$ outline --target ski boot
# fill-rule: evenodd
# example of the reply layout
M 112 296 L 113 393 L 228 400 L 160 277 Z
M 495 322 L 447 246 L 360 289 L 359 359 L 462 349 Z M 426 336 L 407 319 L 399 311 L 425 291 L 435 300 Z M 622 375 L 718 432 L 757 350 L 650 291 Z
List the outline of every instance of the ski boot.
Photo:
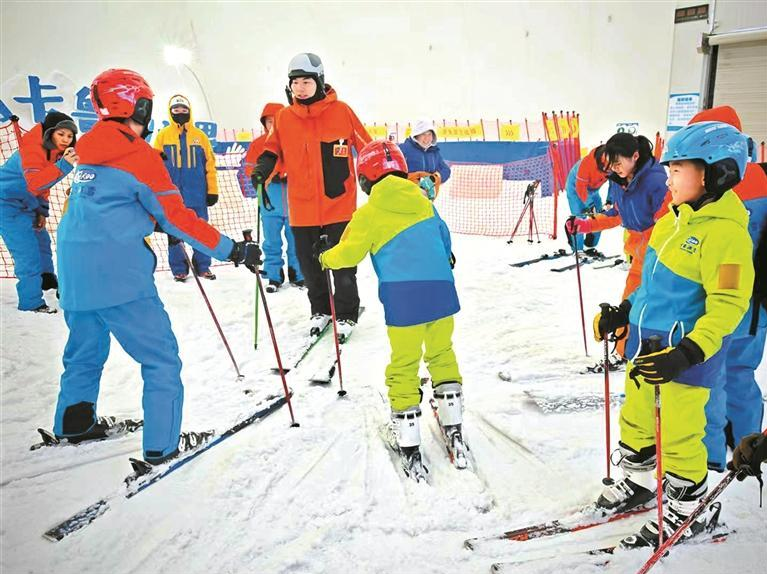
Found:
M 344 344 L 350 337 L 355 326 L 356 326 L 356 322 L 352 320 L 348 319 L 344 319 L 337 322 L 337 327 L 339 343 Z
M 466 456 L 467 448 L 464 442 L 462 432 L 462 415 L 463 411 L 462 390 L 462 385 L 454 380 L 438 384 L 433 390 L 433 394 L 437 407 L 436 414 L 444 436 L 451 461 L 457 468 L 462 469 L 467 467 L 467 460 Z
M 605 479 L 605 486 L 596 503 L 597 509 L 618 513 L 627 511 L 647 505 L 655 499 L 657 484 L 654 474 L 656 463 L 655 446 L 646 447 L 639 452 L 635 451 L 623 443 L 619 443 L 619 449 L 621 456 L 619 464 L 622 468 L 625 477 L 617 482 Z
M 197 274 L 198 277 L 210 280 L 216 280 L 216 275 L 209 270 Z
M 175 282 L 180 282 L 182 283 L 186 281 L 188 277 L 188 273 L 180 273 L 178 274 L 174 274 L 173 278 Z
M 277 292 L 281 285 L 281 283 L 273 280 L 269 280 L 269 282 L 265 289 L 267 293 L 272 293 Z
M 41 286 L 43 291 L 52 290 L 58 290 L 58 285 L 57 276 L 53 273 L 49 272 L 45 272 L 41 274 Z
M 95 440 L 101 440 L 117 434 L 128 432 L 132 432 L 143 425 L 143 422 L 130 419 L 117 420 L 115 416 L 109 416 L 103 417 L 101 416 L 96 418 L 96 422 L 85 432 L 74 435 L 65 436 L 55 435 L 55 440 L 49 444 L 58 444 L 62 442 L 73 444 Z M 45 443 L 47 438 L 40 428 L 38 429 L 42 436 Z
M 45 303 L 43 303 L 43 304 L 36 308 L 31 310 L 32 312 L 46 314 L 53 314 L 57 313 L 58 309 L 50 307 Z
M 215 431 L 194 432 L 196 431 L 187 431 L 180 434 L 178 446 L 174 451 L 166 455 L 152 456 L 156 453 L 152 451 L 147 451 L 143 460 L 132 458 L 130 460 L 134 473 L 125 480 L 129 482 L 152 471 L 153 467 L 169 461 L 206 443 L 215 435 Z
M 311 315 L 310 324 L 309 337 L 318 337 L 331 320 L 331 316 L 329 315 L 318 313 Z
M 406 476 L 418 482 L 425 481 L 428 470 L 423 464 L 420 451 L 420 424 L 421 410 L 418 405 L 401 411 L 392 411 L 390 428 L 392 447 L 400 455 L 402 468 Z
M 303 279 L 297 279 L 297 273 L 296 269 L 292 267 L 288 267 L 288 275 L 289 283 L 297 287 L 304 287 L 305 283 Z
M 667 472 L 664 482 L 664 491 L 668 500 L 663 509 L 663 540 L 668 539 L 697 508 L 707 492 L 707 477 L 697 484 Z M 642 547 L 653 547 L 657 549 L 659 528 L 657 517 L 647 521 L 637 534 L 628 536 L 621 541 L 620 546 L 626 549 L 630 549 Z M 704 512 L 687 528 L 679 539 L 677 543 L 684 542 L 701 533 L 707 529 L 707 520 Z M 719 512 L 710 522 L 708 528 L 715 528 Z

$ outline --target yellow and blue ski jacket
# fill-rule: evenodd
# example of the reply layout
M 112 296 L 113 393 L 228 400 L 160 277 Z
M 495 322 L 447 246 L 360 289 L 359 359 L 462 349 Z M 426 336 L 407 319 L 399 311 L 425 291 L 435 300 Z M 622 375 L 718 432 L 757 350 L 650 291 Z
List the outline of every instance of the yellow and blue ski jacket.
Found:
M 429 322 L 458 313 L 460 307 L 450 263 L 451 253 L 451 242 L 449 230 L 430 201 L 423 196 L 418 185 L 403 178 L 389 175 L 373 186 L 368 202 L 354 213 L 338 244 L 321 255 L 320 262 L 324 268 L 338 269 L 356 266 L 369 252 L 379 281 L 379 298 L 384 307 L 386 324 L 390 326 L 405 327 Z
M 187 207 L 198 208 L 206 206 L 207 195 L 218 195 L 215 155 L 210 142 L 205 133 L 194 125 L 190 109 L 190 120 L 182 125 L 177 124 L 170 118 L 171 123 L 159 131 L 153 146 L 165 154 L 165 164 L 173 182 L 180 191 L 184 202 Z
M 656 222 L 643 263 L 641 286 L 628 298 L 631 302 L 629 338 L 626 347 L 626 356 L 633 359 L 640 353 L 641 341 L 655 335 L 660 336 L 664 346 L 676 346 L 684 336 L 696 343 L 704 353 L 705 361 L 688 369 L 679 376 L 678 383 L 711 388 L 715 378 L 719 376 L 729 339 L 748 308 L 754 277 L 752 257 L 752 242 L 748 232 L 748 214 L 742 202 L 730 189 L 721 198 L 694 211 L 690 205 L 670 206 L 670 211 Z

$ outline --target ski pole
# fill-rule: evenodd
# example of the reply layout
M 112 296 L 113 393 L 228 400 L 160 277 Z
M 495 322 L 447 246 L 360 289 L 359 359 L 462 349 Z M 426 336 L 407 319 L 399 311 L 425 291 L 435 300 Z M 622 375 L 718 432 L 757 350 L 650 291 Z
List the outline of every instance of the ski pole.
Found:
M 679 539 L 689 527 L 709 506 L 727 487 L 742 471 L 731 470 L 703 500 L 699 504 L 696 508 L 663 544 L 659 545 L 657 549 L 642 567 L 637 572 L 637 574 L 646 574 L 660 559 L 666 555 L 669 550 Z M 762 434 L 767 436 L 767 429 L 765 429 Z
M 587 341 L 586 337 L 585 320 L 581 278 L 580 269 L 580 263 L 577 245 L 577 234 L 571 235 L 571 240 L 576 262 L 576 273 L 577 277 L 580 308 L 584 349 L 586 356 L 588 356 Z
M 257 266 L 255 272 L 258 290 L 263 300 L 264 313 L 266 318 L 280 374 L 284 392 L 291 420 L 291 427 L 300 427 L 299 423 L 295 419 L 291 399 L 285 376 L 285 371 L 283 367 L 273 325 L 268 307 L 260 274 Z M 246 241 L 252 241 L 252 230 L 247 229 L 242 231 L 243 236 Z
M 605 378 L 604 382 L 605 410 L 605 435 L 606 457 L 606 478 L 602 481 L 606 486 L 613 484 L 611 477 L 610 445 L 611 441 L 610 422 L 610 391 L 609 368 L 609 349 L 608 334 L 603 332 L 604 350 L 604 363 L 603 365 Z M 611 306 L 607 303 L 601 303 L 602 314 Z
M 259 294 L 258 283 L 257 281 L 254 296 L 254 344 L 254 349 L 258 350 L 258 329 L 259 307 Z M 257 194 L 257 243 L 260 247 L 261 239 L 261 208 L 260 210 L 261 201 Z
M 237 380 L 241 382 L 244 378 L 240 371 L 227 340 L 225 336 L 215 313 L 198 276 L 194 268 L 184 245 L 180 246 L 188 266 L 193 275 L 217 329 L 220 336 L 237 374 Z
M 325 272 L 328 289 L 331 313 L 331 317 L 333 326 L 334 338 L 338 368 L 339 384 L 340 388 L 337 394 L 342 397 L 347 394 L 343 387 L 343 382 L 341 358 L 338 336 L 335 305 L 334 300 L 330 269 L 328 267 Z M 322 234 L 319 239 L 321 246 L 327 247 L 328 243 L 328 238 L 326 234 Z
M 663 475 L 662 452 L 661 411 L 661 406 L 660 385 L 655 383 L 654 388 L 655 439 L 656 447 L 656 474 L 657 486 L 656 490 L 658 514 L 658 546 L 663 545 Z M 657 335 L 653 335 L 647 340 L 648 344 L 648 354 L 657 352 L 661 350 L 661 338 Z

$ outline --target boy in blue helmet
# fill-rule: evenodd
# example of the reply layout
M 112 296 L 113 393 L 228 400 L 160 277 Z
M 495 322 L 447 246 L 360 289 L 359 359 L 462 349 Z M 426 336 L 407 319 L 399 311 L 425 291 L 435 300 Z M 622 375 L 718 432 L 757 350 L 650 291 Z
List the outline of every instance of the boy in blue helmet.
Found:
M 656 223 L 646 252 L 640 287 L 618 306 L 603 310 L 595 324 L 596 338 L 630 327 L 626 351 L 627 359 L 626 400 L 620 415 L 621 439 L 619 445 L 624 478 L 605 487 L 596 506 L 618 512 L 652 503 L 656 496 L 655 458 L 662 455 L 667 500 L 663 515 L 663 539 L 668 538 L 696 508 L 707 492 L 707 454 L 703 441 L 709 390 L 719 374 L 731 335 L 748 308 L 754 273 L 747 210 L 732 189 L 743 177 L 747 161 L 748 139 L 734 127 L 721 122 L 703 122 L 685 127 L 671 138 L 661 161 L 669 167 L 668 185 L 672 196 L 669 212 Z M 659 530 L 657 519 L 649 520 L 637 534 L 623 539 L 623 547 L 657 546 Z M 662 446 L 655 445 L 654 385 L 660 385 L 662 409 Z M 704 531 L 705 514 L 689 526 L 682 541 Z

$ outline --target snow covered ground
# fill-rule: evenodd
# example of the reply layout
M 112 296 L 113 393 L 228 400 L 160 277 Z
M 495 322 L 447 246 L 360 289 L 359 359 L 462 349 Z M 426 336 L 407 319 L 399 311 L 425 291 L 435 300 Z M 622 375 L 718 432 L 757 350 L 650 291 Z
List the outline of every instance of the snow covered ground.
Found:
M 372 266 L 366 261 L 359 270 L 360 295 L 367 310 L 344 353 L 345 400 L 332 389 L 305 383 L 317 361 L 288 374 L 300 429 L 290 428 L 287 408 L 249 428 L 60 543 L 44 541 L 42 532 L 116 488 L 130 469 L 126 458 L 140 455 L 140 433 L 112 442 L 30 452 L 27 447 L 37 440 L 36 427 L 51 427 L 67 331 L 61 313 L 51 316 L 15 312 L 14 282 L 0 280 L 0 308 L 2 315 L 1 477 L 2 573 L 321 573 L 485 573 L 492 562 L 550 555 L 550 559 L 520 566 L 519 572 L 591 572 L 593 559 L 567 553 L 613 542 L 638 528 L 644 516 L 569 536 L 519 543 L 504 543 L 473 552 L 463 548 L 464 539 L 563 516 L 566 511 L 595 499 L 605 470 L 602 410 L 546 415 L 528 398 L 527 391 L 552 395 L 602 393 L 603 375 L 578 375 L 579 369 L 598 360 L 602 348 L 589 338 L 589 357 L 584 356 L 575 270 L 555 275 L 548 269 L 570 263 L 571 257 L 514 269 L 507 265 L 564 246 L 563 240 L 529 246 L 522 237 L 509 246 L 504 239 L 454 236 L 457 280 L 462 309 L 456 320 L 455 346 L 465 382 L 466 434 L 478 466 L 476 473 L 452 469 L 444 454 L 431 416 L 422 418 L 422 435 L 432 486 L 403 482 L 377 432 L 386 417 L 384 369 L 388 361 L 388 344 Z M 268 372 L 275 362 L 264 319 L 257 352 L 252 345 L 253 276 L 241 268 L 218 267 L 219 280 L 204 284 L 246 379 L 239 383 L 194 282 L 175 284 L 167 272 L 156 277 L 181 348 L 185 388 L 184 429 L 223 428 L 252 409 L 259 396 L 280 392 L 279 377 Z M 653 572 L 680 573 L 763 573 L 767 535 L 767 512 L 758 508 L 758 486 L 754 479 L 732 485 L 722 496 L 724 521 L 738 532 L 724 543 L 679 547 Z M 105 370 L 99 407 L 100 414 L 141 417 L 141 381 L 138 367 L 115 342 Z M 297 342 L 294 334 L 309 314 L 304 291 L 290 287 L 268 297 L 284 353 Z M 625 273 L 620 267 L 597 270 L 587 266 L 582 272 L 587 323 L 603 300 L 618 304 Z M 615 557 L 607 569 L 612 572 L 635 572 L 648 554 Z M 610 254 L 620 252 L 621 231 L 605 232 L 599 248 Z M 312 356 L 323 360 L 333 351 L 328 337 Z M 613 446 L 618 441 L 617 407 L 613 407 Z M 613 375 L 613 391 L 622 392 L 623 376 Z M 767 390 L 767 360 L 758 375 Z M 499 380 L 498 371 L 509 371 L 512 381 Z M 724 475 L 710 474 L 712 486 Z

